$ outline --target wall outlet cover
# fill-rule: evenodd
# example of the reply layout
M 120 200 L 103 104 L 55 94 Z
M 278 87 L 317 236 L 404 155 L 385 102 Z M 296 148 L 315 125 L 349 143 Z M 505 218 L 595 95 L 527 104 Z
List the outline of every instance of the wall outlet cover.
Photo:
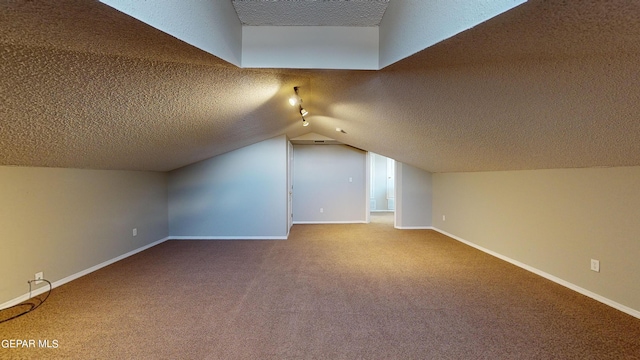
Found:
M 39 284 L 43 282 L 44 281 L 40 281 L 44 278 L 43 273 L 44 272 L 39 272 L 34 275 L 35 284 Z

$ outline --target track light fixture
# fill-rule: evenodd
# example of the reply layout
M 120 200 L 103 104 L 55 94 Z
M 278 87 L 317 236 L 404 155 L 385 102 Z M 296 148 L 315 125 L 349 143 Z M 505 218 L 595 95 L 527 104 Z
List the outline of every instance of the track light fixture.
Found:
M 299 87 L 295 86 L 294 89 L 295 95 L 290 98 L 289 100 L 289 104 L 292 106 L 301 105 L 302 100 L 301 99 L 299 96 L 298 91 Z
M 297 104 L 299 112 L 302 119 L 303 126 L 307 126 L 310 124 L 309 123 L 304 117 L 308 115 L 309 113 L 307 110 L 302 107 L 302 102 L 303 102 L 299 95 L 299 87 L 295 86 L 297 87 L 294 87 L 294 91 L 295 95 L 290 98 L 289 102 L 291 106 L 296 106 Z

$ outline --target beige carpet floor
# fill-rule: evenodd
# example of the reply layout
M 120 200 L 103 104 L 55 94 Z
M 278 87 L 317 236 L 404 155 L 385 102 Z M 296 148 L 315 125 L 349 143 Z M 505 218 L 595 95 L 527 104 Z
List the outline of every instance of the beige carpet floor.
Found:
M 640 359 L 640 320 L 430 230 L 395 230 L 389 217 L 377 214 L 371 224 L 319 225 L 295 225 L 287 241 L 168 241 L 53 290 L 47 302 L 34 312 L 0 325 L 0 340 L 17 339 L 56 340 L 57 348 L 0 348 L 1 359 L 418 359 Z

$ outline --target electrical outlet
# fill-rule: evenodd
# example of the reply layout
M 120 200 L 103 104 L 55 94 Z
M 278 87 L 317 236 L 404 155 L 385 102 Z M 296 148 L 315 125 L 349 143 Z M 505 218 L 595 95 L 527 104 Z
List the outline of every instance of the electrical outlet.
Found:
M 39 272 L 34 275 L 35 283 L 36 285 L 41 283 L 43 282 L 42 279 L 44 278 L 43 273 L 44 272 Z
M 444 215 L 442 215 L 442 221 L 446 221 L 446 216 Z
M 599 260 L 593 259 L 591 259 L 591 270 L 596 272 L 600 272 L 600 265 Z
M 134 237 L 137 236 L 138 230 L 137 232 L 137 228 L 133 228 L 132 234 Z
M 320 213 L 323 213 L 324 211 L 324 209 L 322 208 L 320 208 Z

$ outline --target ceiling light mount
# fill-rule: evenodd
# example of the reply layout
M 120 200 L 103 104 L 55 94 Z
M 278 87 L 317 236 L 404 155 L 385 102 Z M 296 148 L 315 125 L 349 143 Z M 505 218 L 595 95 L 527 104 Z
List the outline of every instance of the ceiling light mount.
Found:
M 294 94 L 290 99 L 289 97 L 289 103 L 292 107 L 293 106 L 299 105 L 301 107 L 302 100 L 299 95 L 299 87 L 295 86 L 297 87 L 292 88 L 294 89 L 295 96 Z
M 309 113 L 302 105 L 302 99 L 299 95 L 299 88 L 300 87 L 296 86 L 293 88 L 295 93 L 289 100 L 289 104 L 292 106 L 298 106 L 298 110 L 300 115 L 302 119 L 303 126 L 307 126 L 310 124 L 309 123 L 304 117 L 308 115 Z

